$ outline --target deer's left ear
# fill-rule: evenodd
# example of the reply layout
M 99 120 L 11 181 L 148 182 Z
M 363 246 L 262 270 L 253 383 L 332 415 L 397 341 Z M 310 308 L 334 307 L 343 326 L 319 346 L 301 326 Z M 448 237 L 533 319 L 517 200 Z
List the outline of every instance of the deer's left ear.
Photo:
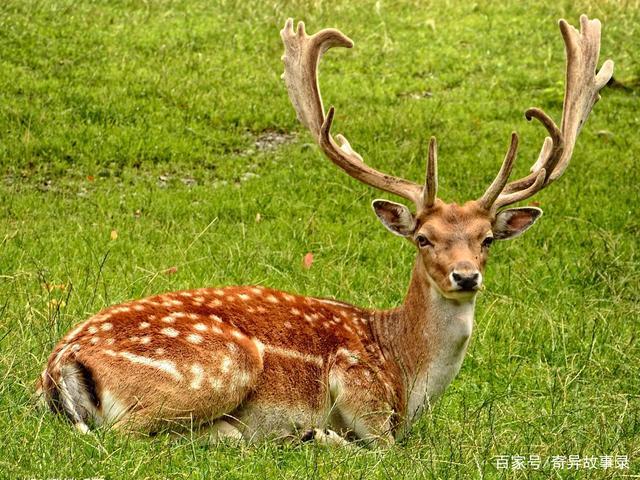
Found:
M 530 228 L 543 213 L 541 209 L 534 207 L 521 207 L 504 210 L 498 213 L 492 227 L 494 238 L 501 240 L 514 238 L 520 235 Z
M 416 226 L 416 222 L 415 218 L 409 209 L 405 206 L 401 204 L 384 200 L 377 199 L 372 202 L 372 206 L 381 223 L 390 231 L 396 235 L 406 237 L 412 234 Z

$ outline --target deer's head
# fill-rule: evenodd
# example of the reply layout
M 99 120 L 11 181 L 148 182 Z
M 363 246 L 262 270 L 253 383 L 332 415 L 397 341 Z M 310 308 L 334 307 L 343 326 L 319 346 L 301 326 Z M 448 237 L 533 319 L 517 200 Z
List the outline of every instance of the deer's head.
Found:
M 496 240 L 502 240 L 516 237 L 530 227 L 543 212 L 538 208 L 530 207 L 507 209 L 495 214 L 488 211 L 477 201 L 469 201 L 462 205 L 453 203 L 449 204 L 437 199 L 432 206 L 415 215 L 404 205 L 384 200 L 374 200 L 373 205 L 376 214 L 385 227 L 395 234 L 409 239 L 416 247 L 432 285 L 444 296 L 450 298 L 460 298 L 472 295 L 482 286 L 483 275 L 491 244 Z
M 518 135 L 512 132 L 510 145 L 497 176 L 481 197 L 463 204 L 445 203 L 437 197 L 437 149 L 435 137 L 429 143 L 426 179 L 422 185 L 380 172 L 368 166 L 342 135 L 332 136 L 330 131 L 335 112 L 332 106 L 325 116 L 318 84 L 317 71 L 321 55 L 332 46 L 353 47 L 353 42 L 336 29 L 324 29 L 312 36 L 306 35 L 302 21 L 295 32 L 290 18 L 281 33 L 285 48 L 283 77 L 299 119 L 310 131 L 325 154 L 337 165 L 359 181 L 404 198 L 415 205 L 415 214 L 405 205 L 385 200 L 374 200 L 373 205 L 375 213 L 386 228 L 396 235 L 409 239 L 417 248 L 429 281 L 446 298 L 463 298 L 473 296 L 480 287 L 490 245 L 493 241 L 514 238 L 528 229 L 543 213 L 538 207 L 505 208 L 529 198 L 561 176 L 569 163 L 580 129 L 600 96 L 598 91 L 612 78 L 613 62 L 608 59 L 597 74 L 601 26 L 599 20 L 589 20 L 584 14 L 580 19 L 581 26 L 579 32 L 562 19 L 559 24 L 566 50 L 566 78 L 564 104 L 561 128 L 541 109 L 531 108 L 524 113 L 528 120 L 536 118 L 549 132 L 529 175 L 508 183 L 517 153 Z

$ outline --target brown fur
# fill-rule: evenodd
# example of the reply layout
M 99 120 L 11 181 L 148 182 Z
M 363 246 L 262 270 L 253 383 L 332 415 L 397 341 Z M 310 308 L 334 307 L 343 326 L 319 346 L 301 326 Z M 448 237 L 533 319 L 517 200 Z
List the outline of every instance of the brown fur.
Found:
M 415 383 L 422 380 L 449 338 L 442 336 L 444 313 L 435 311 L 433 288 L 455 296 L 447 277 L 451 271 L 465 262 L 482 272 L 488 253 L 479 245 L 492 224 L 489 215 L 473 202 L 460 206 L 437 203 L 427 216 L 416 218 L 416 232 L 430 236 L 437 246 L 419 251 L 406 302 L 399 308 L 385 311 L 367 310 L 339 302 L 295 295 L 260 287 L 208 288 L 164 294 L 109 307 L 70 331 L 51 353 L 43 377 L 43 392 L 54 405 L 64 382 L 63 367 L 73 363 L 90 373 L 95 413 L 90 420 L 148 432 L 194 425 L 206 425 L 223 418 L 249 439 L 293 435 L 297 430 L 329 426 L 343 435 L 389 442 L 410 424 L 415 413 L 407 410 Z M 453 304 L 472 301 L 473 293 L 466 292 L 458 298 L 438 300 Z M 73 423 L 82 423 L 72 413 L 83 408 L 77 401 L 71 405 Z M 459 346 L 464 350 L 469 336 L 464 335 Z

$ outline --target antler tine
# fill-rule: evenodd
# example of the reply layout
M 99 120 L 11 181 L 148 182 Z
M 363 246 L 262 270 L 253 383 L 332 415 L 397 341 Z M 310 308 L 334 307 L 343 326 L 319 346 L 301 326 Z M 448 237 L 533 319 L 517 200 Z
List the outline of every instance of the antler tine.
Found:
M 478 201 L 486 210 L 490 210 L 498 197 L 503 190 L 507 182 L 513 167 L 517 155 L 518 143 L 519 139 L 516 132 L 512 132 L 510 145 L 498 174 L 483 195 Z
M 506 194 L 501 194 L 496 200 L 492 207 L 496 211 L 504 206 L 512 204 L 528 198 L 541 189 L 546 177 L 546 169 L 543 168 L 535 173 L 535 177 L 533 183 L 528 187 L 512 193 Z
M 318 80 L 318 67 L 322 54 L 332 47 L 339 46 L 351 48 L 354 43 L 337 29 L 324 29 L 311 36 L 306 35 L 303 22 L 299 22 L 295 32 L 293 28 L 293 20 L 289 18 L 280 33 L 285 47 L 285 52 L 282 58 L 285 65 L 284 78 L 291 101 L 297 113 L 297 117 L 309 130 L 327 157 L 351 176 L 364 183 L 412 201 L 420 209 L 422 198 L 423 188 L 415 183 L 377 171 L 364 163 L 361 156 L 353 150 L 348 141 L 341 135 L 337 136 L 338 144 L 333 138 L 330 132 L 335 112 L 332 106 L 325 117 Z
M 438 180 L 437 177 L 437 142 L 435 137 L 430 137 L 427 166 L 425 185 L 423 189 L 422 206 L 424 208 L 428 208 L 434 205 L 437 195 Z
M 531 108 L 524 114 L 528 120 L 535 118 L 540 121 L 547 130 L 550 136 L 546 137 L 537 160 L 533 166 L 529 175 L 507 184 L 501 194 L 497 197 L 494 209 L 520 201 L 530 197 L 562 176 L 570 161 L 578 135 L 591 110 L 600 97 L 599 91 L 607 84 L 613 73 L 613 62 L 607 59 L 596 74 L 600 48 L 601 25 L 598 19 L 590 20 L 583 14 L 580 18 L 580 30 L 575 29 L 564 20 L 558 22 L 565 45 L 566 59 L 565 93 L 564 97 L 562 121 L 560 129 L 545 112 L 537 108 Z M 544 181 L 540 181 L 541 171 L 545 172 Z
M 555 123 L 543 110 L 534 107 L 528 109 L 525 113 L 525 117 L 529 122 L 534 118 L 540 121 L 550 134 L 550 136 L 545 138 L 544 142 L 537 160 L 531 168 L 529 175 L 518 180 L 510 182 L 506 185 L 502 193 L 512 193 L 530 187 L 537 178 L 539 172 L 543 167 L 548 172 L 553 171 L 564 149 L 564 141 L 562 133 Z

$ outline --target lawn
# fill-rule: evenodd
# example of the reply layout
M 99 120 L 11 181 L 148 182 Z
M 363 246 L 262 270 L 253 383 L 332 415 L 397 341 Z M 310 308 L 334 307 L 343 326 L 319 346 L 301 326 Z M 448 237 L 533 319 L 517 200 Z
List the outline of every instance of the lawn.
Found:
M 0 6 L 0 429 L 0 478 L 9 478 L 515 478 L 614 478 L 640 474 L 640 276 L 638 196 L 640 7 L 634 1 L 369 2 L 109 1 L 4 0 Z M 605 88 L 579 139 L 566 176 L 535 197 L 546 214 L 524 237 L 494 245 L 486 274 L 487 287 L 478 298 L 474 333 L 462 370 L 441 399 L 399 444 L 387 450 L 336 450 L 307 445 L 209 446 L 194 436 L 137 438 L 106 430 L 82 437 L 62 419 L 35 408 L 32 386 L 53 346 L 72 325 L 110 304 L 165 291 L 206 286 L 256 283 L 309 295 L 332 297 L 367 307 L 398 306 L 407 287 L 415 248 L 385 231 L 371 212 L 370 201 L 384 195 L 349 178 L 324 158 L 295 117 L 282 81 L 280 29 L 288 16 L 305 20 L 309 33 L 328 26 L 338 27 L 356 42 L 354 50 L 332 50 L 322 62 L 324 102 L 337 106 L 334 132 L 342 132 L 375 168 L 421 182 L 429 136 L 439 138 L 440 197 L 459 203 L 480 195 L 496 173 L 513 129 L 522 135 L 516 175 L 521 177 L 536 158 L 544 129 L 523 119 L 524 109 L 539 105 L 559 121 L 562 106 L 564 51 L 556 20 L 563 17 L 576 26 L 580 12 L 603 21 L 602 57 L 616 61 L 615 85 Z M 552 457 L 598 457 L 597 468 L 553 468 Z M 602 468 L 601 456 L 628 456 L 627 469 Z M 311 268 L 302 267 L 306 253 L 314 254 Z M 527 468 L 514 469 L 521 454 Z M 540 471 L 527 462 L 540 457 Z M 510 468 L 498 468 L 503 455 Z

